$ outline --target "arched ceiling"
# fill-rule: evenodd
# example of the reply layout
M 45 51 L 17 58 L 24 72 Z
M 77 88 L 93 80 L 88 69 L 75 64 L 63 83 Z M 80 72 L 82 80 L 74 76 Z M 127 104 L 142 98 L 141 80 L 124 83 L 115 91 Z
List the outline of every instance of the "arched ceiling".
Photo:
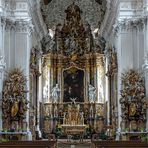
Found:
M 61 24 L 63 24 L 66 17 L 66 15 L 65 11 L 69 5 L 70 5 L 74 2 L 75 4 L 79 6 L 82 12 L 82 14 L 81 15 L 84 22 L 88 22 L 90 25 L 92 30 L 95 30 L 96 28 L 100 28 L 102 22 L 103 22 L 106 10 L 106 6 L 107 4 L 106 0 L 41 0 L 41 10 L 44 21 L 47 26 L 48 29 L 52 29 L 54 30 L 56 25 L 60 23 Z

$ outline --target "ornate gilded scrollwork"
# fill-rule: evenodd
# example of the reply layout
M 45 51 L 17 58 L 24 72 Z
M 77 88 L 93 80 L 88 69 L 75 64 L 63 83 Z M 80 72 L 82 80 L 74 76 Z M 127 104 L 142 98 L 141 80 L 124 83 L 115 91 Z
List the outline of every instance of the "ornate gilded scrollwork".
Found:
M 108 51 L 109 59 L 108 71 L 106 75 L 109 76 L 111 76 L 115 74 L 115 72 L 116 74 L 118 69 L 117 60 L 117 53 L 114 49 L 110 48 Z
M 137 125 L 139 121 L 145 123 L 146 119 L 146 102 L 145 93 L 144 84 L 144 80 L 141 74 L 134 70 L 129 70 L 129 71 L 123 74 L 122 77 L 122 83 L 121 98 L 120 100 L 122 112 L 122 117 L 123 121 L 129 121 L 133 126 L 132 122 L 133 123 L 135 124 L 136 121 Z M 126 128 L 125 126 L 124 128 Z M 132 130 L 132 127 L 131 128 Z
M 60 51 L 64 56 L 68 57 L 70 61 L 75 62 L 79 58 L 77 57 L 81 56 L 86 52 L 90 51 L 89 46 L 90 48 L 89 44 L 91 44 L 91 35 L 90 37 L 91 32 L 89 24 L 85 27 L 81 18 L 81 11 L 79 7 L 73 3 L 73 4 L 68 7 L 66 11 L 65 9 L 66 15 L 66 19 L 63 26 L 60 31 L 57 27 L 56 32 L 56 37 L 58 38 L 57 43 L 59 45 L 57 51 Z
M 40 51 L 34 48 L 33 47 L 31 51 L 30 62 L 30 70 L 33 75 L 37 75 L 40 76 L 41 75 L 39 71 L 39 65 L 38 61 L 40 60 L 38 60 L 41 54 Z
M 9 125 L 10 126 L 12 121 L 19 121 L 24 119 L 25 118 L 25 114 L 27 110 L 27 106 L 28 102 L 26 98 L 26 93 L 29 91 L 26 91 L 26 82 L 27 82 L 26 78 L 23 74 L 23 72 L 19 69 L 15 69 L 9 72 L 8 77 L 6 80 L 4 84 L 3 95 L 2 103 L 3 115 L 4 122 L 7 122 Z

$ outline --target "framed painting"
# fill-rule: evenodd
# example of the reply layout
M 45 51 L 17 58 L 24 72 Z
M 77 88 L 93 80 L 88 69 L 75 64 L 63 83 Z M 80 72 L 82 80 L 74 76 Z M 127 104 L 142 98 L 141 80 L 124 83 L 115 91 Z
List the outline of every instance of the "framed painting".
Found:
M 64 88 L 63 93 L 63 102 L 71 102 L 70 98 L 76 98 L 76 102 L 84 102 L 84 70 L 79 69 L 75 67 L 72 67 L 63 71 L 63 84 Z

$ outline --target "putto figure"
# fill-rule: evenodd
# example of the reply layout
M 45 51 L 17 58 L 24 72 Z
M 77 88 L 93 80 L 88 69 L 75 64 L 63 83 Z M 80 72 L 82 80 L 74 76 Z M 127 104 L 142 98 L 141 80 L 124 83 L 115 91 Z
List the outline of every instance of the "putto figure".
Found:
M 96 98 L 96 88 L 90 84 L 89 85 L 89 89 L 88 87 L 89 95 L 89 99 L 90 103 L 94 103 Z
M 59 99 L 60 95 L 60 91 L 59 86 L 57 83 L 55 87 L 54 86 L 51 92 L 51 96 L 54 103 L 57 103 Z

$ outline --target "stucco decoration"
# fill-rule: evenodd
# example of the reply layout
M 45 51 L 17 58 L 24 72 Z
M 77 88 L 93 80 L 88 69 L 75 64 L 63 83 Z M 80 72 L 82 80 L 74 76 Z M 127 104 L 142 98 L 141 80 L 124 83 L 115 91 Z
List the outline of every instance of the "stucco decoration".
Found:
M 81 14 L 83 13 L 79 6 L 74 3 L 72 3 L 72 4 L 68 6 L 66 10 L 65 9 L 66 16 L 64 20 L 64 24 L 60 24 L 60 23 L 56 25 L 55 33 L 52 38 L 51 34 L 50 36 L 50 32 L 42 39 L 41 44 L 42 42 L 42 47 L 43 53 L 49 53 L 47 52 L 57 53 L 67 57 L 71 59 L 71 61 L 76 62 L 78 58 L 82 58 L 83 55 L 90 52 L 94 52 L 103 53 L 103 51 L 105 48 L 105 40 L 100 36 L 93 35 L 93 32 L 89 23 L 88 23 L 82 19 Z
M 75 2 L 75 4 L 79 6 L 83 13 L 81 15 L 83 20 L 84 20 L 90 24 L 92 30 L 96 28 L 99 28 L 101 24 L 103 21 L 105 15 L 106 7 L 106 1 L 104 0 L 74 0 L 76 1 L 70 0 L 53 0 L 47 5 L 46 6 L 43 0 L 41 2 L 41 9 L 44 20 L 48 28 L 50 28 L 54 30 L 56 25 L 60 23 L 63 24 L 64 24 L 65 16 L 66 18 L 65 12 L 66 8 L 74 2 Z

